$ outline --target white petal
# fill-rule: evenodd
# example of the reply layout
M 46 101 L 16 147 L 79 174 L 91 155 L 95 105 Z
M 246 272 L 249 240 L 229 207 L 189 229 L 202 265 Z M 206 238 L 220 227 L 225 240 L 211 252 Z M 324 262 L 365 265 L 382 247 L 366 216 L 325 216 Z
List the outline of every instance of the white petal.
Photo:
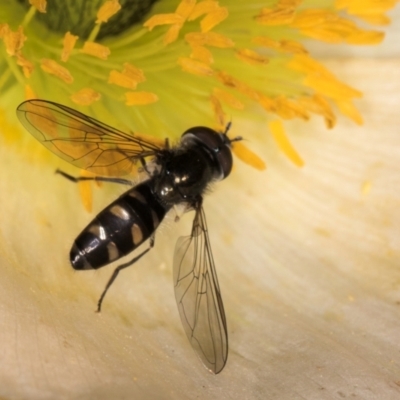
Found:
M 364 91 L 366 98 L 358 103 L 365 117 L 365 125 L 359 128 L 341 117 L 337 130 L 326 131 L 319 119 L 307 124 L 292 123 L 288 130 L 297 149 L 306 161 L 306 166 L 299 170 L 280 154 L 263 126 L 262 143 L 250 135 L 249 142 L 269 162 L 268 172 L 258 172 L 238 162 L 230 178 L 218 185 L 205 203 L 213 249 L 228 321 L 230 353 L 226 369 L 216 378 L 204 370 L 187 342 L 174 302 L 171 267 L 174 242 L 179 235 L 189 231 L 190 216 L 184 216 L 177 226 L 172 222 L 157 236 L 155 248 L 143 261 L 123 272 L 110 291 L 100 315 L 95 313 L 96 302 L 113 268 L 95 272 L 74 272 L 68 263 L 68 252 L 74 237 L 92 217 L 82 210 L 76 186 L 31 162 L 22 159 L 5 146 L 1 147 L 0 190 L 2 194 L 0 218 L 0 292 L 1 346 L 0 380 L 1 396 L 12 398 L 232 398 L 289 399 L 371 398 L 394 399 L 400 396 L 399 375 L 400 233 L 400 145 L 399 126 L 400 63 L 396 60 L 358 60 L 331 64 L 341 77 Z M 246 136 L 239 123 L 232 129 Z

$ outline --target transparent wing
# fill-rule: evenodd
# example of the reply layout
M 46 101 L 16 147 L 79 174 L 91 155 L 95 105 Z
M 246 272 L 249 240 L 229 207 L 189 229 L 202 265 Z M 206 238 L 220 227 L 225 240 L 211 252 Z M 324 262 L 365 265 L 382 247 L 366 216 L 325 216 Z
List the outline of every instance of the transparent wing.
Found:
M 177 243 L 174 258 L 174 283 L 175 295 L 183 327 L 192 346 L 199 356 L 207 369 L 216 374 L 220 372 L 226 364 L 228 353 L 228 343 L 226 319 L 208 235 L 205 216 L 202 206 L 200 204 L 196 211 L 191 235 L 187 237 L 181 237 Z
M 135 166 L 139 158 L 155 155 L 162 149 L 158 146 L 135 136 L 122 132 L 66 106 L 49 101 L 34 99 L 21 103 L 17 109 L 17 115 L 20 121 L 30 133 L 51 151 L 63 159 L 82 169 L 90 171 L 100 175 L 115 176 L 129 174 Z

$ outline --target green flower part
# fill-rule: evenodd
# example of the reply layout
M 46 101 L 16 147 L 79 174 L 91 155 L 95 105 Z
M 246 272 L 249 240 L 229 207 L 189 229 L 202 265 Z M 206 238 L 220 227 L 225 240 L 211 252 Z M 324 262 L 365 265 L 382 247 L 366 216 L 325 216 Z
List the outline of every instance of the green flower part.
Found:
M 337 109 L 360 125 L 363 119 L 352 102 L 362 96 L 361 92 L 341 82 L 309 53 L 302 42 L 306 38 L 325 42 L 369 45 L 381 42 L 384 36 L 382 32 L 361 28 L 355 21 L 381 26 L 389 22 L 385 14 L 397 1 L 352 0 L 318 1 L 309 0 L 251 1 L 244 2 L 204 0 L 122 1 L 115 0 L 86 2 L 33 0 L 20 2 L 15 0 L 3 5 L 0 14 L 0 36 L 3 42 L 0 64 L 0 107 L 5 110 L 9 121 L 15 122 L 13 114 L 18 103 L 27 98 L 42 98 L 72 106 L 119 128 L 153 136 L 177 138 L 189 125 L 203 124 L 223 129 L 229 119 L 244 118 L 268 122 L 269 130 L 281 149 L 294 164 L 302 166 L 303 161 L 286 136 L 282 121 L 297 118 L 307 120 L 314 114 L 321 116 L 329 128 L 335 125 Z M 237 147 L 237 154 L 260 169 L 264 166 L 261 162 L 241 145 Z

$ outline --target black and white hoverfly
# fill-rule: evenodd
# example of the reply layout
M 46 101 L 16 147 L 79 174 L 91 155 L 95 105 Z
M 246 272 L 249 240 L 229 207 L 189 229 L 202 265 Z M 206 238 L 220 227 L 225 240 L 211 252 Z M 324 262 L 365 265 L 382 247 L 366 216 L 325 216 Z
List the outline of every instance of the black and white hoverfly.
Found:
M 207 369 L 216 374 L 224 368 L 228 354 L 228 341 L 226 319 L 212 254 L 203 205 L 203 194 L 210 183 L 226 178 L 231 171 L 232 163 L 231 143 L 242 138 L 228 139 L 227 134 L 229 125 L 224 133 L 219 133 L 207 127 L 194 127 L 184 132 L 178 146 L 170 148 L 167 140 L 164 147 L 122 132 L 66 106 L 48 101 L 35 99 L 23 102 L 17 109 L 18 118 L 24 126 L 34 137 L 55 154 L 77 167 L 93 172 L 98 176 L 76 178 L 59 171 L 65 177 L 75 182 L 82 180 L 93 180 L 126 184 L 132 186 L 132 182 L 118 177 L 129 173 L 141 165 L 148 178 L 127 191 L 97 215 L 75 240 L 70 253 L 70 261 L 75 270 L 97 269 L 125 256 L 149 238 L 149 247 L 128 262 L 117 267 L 111 276 L 98 302 L 99 312 L 106 293 L 120 271 L 136 262 L 153 247 L 155 231 L 168 211 L 176 205 L 183 205 L 186 211 L 194 210 L 195 214 L 191 234 L 178 240 L 174 254 L 173 273 L 175 295 L 182 323 L 188 339 Z

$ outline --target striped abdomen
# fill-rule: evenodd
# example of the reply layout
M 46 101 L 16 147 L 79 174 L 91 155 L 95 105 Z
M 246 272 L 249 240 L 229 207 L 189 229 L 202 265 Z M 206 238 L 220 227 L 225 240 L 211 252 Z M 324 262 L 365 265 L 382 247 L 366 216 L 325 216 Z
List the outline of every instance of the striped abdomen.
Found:
M 151 190 L 152 181 L 148 180 L 138 185 L 121 196 L 101 212 L 82 232 L 75 241 L 70 252 L 71 265 L 77 270 L 99 268 L 116 260 L 130 253 L 151 236 L 160 224 L 169 208 L 160 203 Z

